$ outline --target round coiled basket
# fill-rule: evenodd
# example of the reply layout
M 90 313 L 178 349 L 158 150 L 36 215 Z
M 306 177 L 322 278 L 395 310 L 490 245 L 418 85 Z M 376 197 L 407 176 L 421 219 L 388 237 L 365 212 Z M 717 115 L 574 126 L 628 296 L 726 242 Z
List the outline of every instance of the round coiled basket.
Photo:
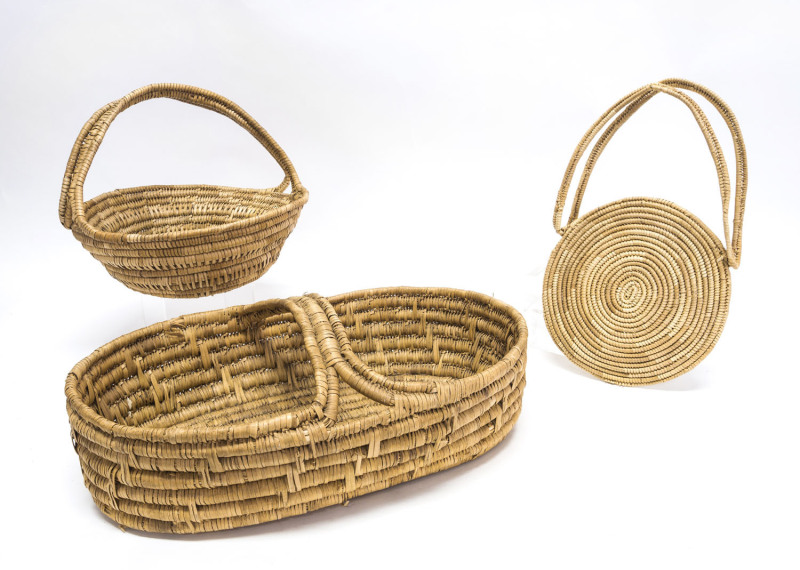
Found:
M 710 352 L 718 340 L 727 317 L 730 295 L 730 267 L 739 267 L 742 223 L 747 187 L 747 164 L 744 144 L 738 122 L 729 107 L 718 96 L 703 86 L 681 79 L 670 79 L 640 88 L 619 100 L 588 130 L 572 156 L 558 195 L 553 224 L 563 237 L 551 254 L 544 278 L 543 300 L 545 324 L 558 347 L 575 364 L 608 382 L 625 385 L 647 384 L 669 380 L 690 370 Z M 580 204 L 593 167 L 614 133 L 643 105 L 658 93 L 669 94 L 684 103 L 692 112 L 705 137 L 716 166 L 722 202 L 726 246 L 695 215 L 668 201 L 651 198 L 629 198 L 608 204 L 579 217 Z M 736 192 L 732 237 L 729 228 L 730 179 L 723 153 L 709 121 L 697 103 L 680 89 L 696 93 L 708 100 L 724 117 L 733 139 L 736 159 Z M 611 120 L 587 159 L 566 227 L 561 227 L 562 212 L 575 169 L 590 143 Z
M 207 90 L 179 84 L 155 84 L 138 89 L 98 110 L 87 122 L 76 140 L 66 168 L 59 207 L 60 220 L 92 255 L 102 263 L 111 275 L 133 290 L 162 297 L 199 297 L 230 290 L 257 279 L 275 262 L 285 241 L 293 229 L 308 195 L 287 155 L 261 126 L 235 103 Z M 251 189 L 201 185 L 160 185 L 114 190 L 84 203 L 83 185 L 90 166 L 111 123 L 121 112 L 138 103 L 161 96 L 214 111 L 233 120 L 258 140 L 283 169 L 285 177 L 276 188 Z
M 99 509 L 124 527 L 168 533 L 192 533 L 245 526 L 301 514 L 461 464 L 487 452 L 507 435 L 520 414 L 525 378 L 527 327 L 518 311 L 490 297 L 473 292 L 430 288 L 390 288 L 349 293 L 326 299 L 313 294 L 179 317 L 127 334 L 96 350 L 73 368 L 66 380 L 67 411 L 85 483 Z

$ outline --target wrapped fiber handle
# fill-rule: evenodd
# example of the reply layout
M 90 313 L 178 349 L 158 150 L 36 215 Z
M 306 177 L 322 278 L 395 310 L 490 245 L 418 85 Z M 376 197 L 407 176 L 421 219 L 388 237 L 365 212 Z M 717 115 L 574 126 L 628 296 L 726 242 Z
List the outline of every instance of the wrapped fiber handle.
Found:
M 267 301 L 260 308 L 272 315 L 290 312 L 299 328 L 308 357 L 312 367 L 315 387 L 313 400 L 305 405 L 243 429 L 264 433 L 296 428 L 304 423 L 319 421 L 329 429 L 338 421 L 340 381 L 343 381 L 368 398 L 387 406 L 402 408 L 408 405 L 409 398 L 432 407 L 440 404 L 437 383 L 429 380 L 417 380 L 412 377 L 398 376 L 388 377 L 375 371 L 364 363 L 352 350 L 346 331 L 335 310 L 328 300 L 315 294 L 308 294 L 301 297 Z M 181 317 L 182 323 L 181 333 L 191 344 L 192 335 L 186 335 L 186 329 L 196 326 L 197 322 L 186 322 L 194 316 Z M 230 371 L 212 359 L 222 379 L 231 378 Z M 265 345 L 265 350 L 269 350 L 269 345 Z
M 557 196 L 553 220 L 554 227 L 558 233 L 563 235 L 569 225 L 579 218 L 580 207 L 591 172 L 597 160 L 613 135 L 637 110 L 658 93 L 665 93 L 678 99 L 689 108 L 704 135 L 716 167 L 722 202 L 724 235 L 729 267 L 738 268 L 741 258 L 742 225 L 748 181 L 746 149 L 737 119 L 726 103 L 717 95 L 705 87 L 684 79 L 667 79 L 660 82 L 647 85 L 630 93 L 618 101 L 596 121 L 584 135 L 570 160 Z M 697 93 L 711 103 L 725 120 L 733 140 L 736 163 L 736 186 L 732 235 L 729 226 L 729 207 L 731 190 L 727 164 L 714 131 L 705 114 L 693 99 L 678 89 Z M 614 120 L 598 139 L 587 160 L 573 202 L 569 220 L 565 226 L 561 226 L 563 212 L 569 188 L 579 161 L 592 141 L 613 118 Z
M 344 326 L 334 308 L 328 300 L 316 294 L 309 294 L 287 300 L 287 305 L 294 314 L 303 313 L 305 317 L 298 321 L 305 337 L 313 334 L 322 357 L 329 381 L 329 395 L 331 393 L 330 381 L 341 379 L 368 398 L 389 406 L 397 405 L 397 398 L 406 393 L 431 394 L 436 393 L 436 385 L 432 382 L 405 378 L 400 376 L 391 378 L 377 372 L 363 362 L 353 351 Z M 326 413 L 327 417 L 335 420 L 338 403 L 329 399 L 328 406 L 332 413 Z
M 83 219 L 85 224 L 83 187 L 88 171 L 110 125 L 118 115 L 130 107 L 147 100 L 158 98 L 168 98 L 211 110 L 229 118 L 244 128 L 265 148 L 281 167 L 286 177 L 278 187 L 282 192 L 290 183 L 293 192 L 298 192 L 302 187 L 295 168 L 284 151 L 261 125 L 240 107 L 231 101 L 211 91 L 187 85 L 161 83 L 146 86 L 133 91 L 127 95 L 102 107 L 87 121 L 77 138 L 69 158 L 64 177 L 59 205 L 59 215 L 62 225 L 69 229 L 76 220 Z
M 279 315 L 283 320 L 288 312 L 298 327 L 307 356 L 313 371 L 313 399 L 305 404 L 259 421 L 202 428 L 200 432 L 171 423 L 154 425 L 170 443 L 196 443 L 198 438 L 229 440 L 260 437 L 266 434 L 294 429 L 305 424 L 311 429 L 323 428 L 330 429 L 337 424 L 339 409 L 339 388 L 342 380 L 365 396 L 388 407 L 403 410 L 415 406 L 419 409 L 433 409 L 443 405 L 440 382 L 401 375 L 387 377 L 371 369 L 352 350 L 344 327 L 330 302 L 318 295 L 308 294 L 301 297 L 268 300 L 249 307 L 232 307 L 230 312 L 222 311 L 241 330 L 248 329 L 248 338 L 257 343 L 262 342 L 261 330 L 263 318 Z M 116 339 L 113 350 L 119 352 L 126 374 L 140 376 L 140 381 L 152 391 L 154 400 L 164 403 L 163 411 L 169 414 L 180 409 L 168 404 L 169 399 L 149 373 L 145 374 L 141 367 L 140 350 L 129 345 L 130 337 L 168 335 L 167 347 L 172 342 L 188 343 L 190 352 L 207 369 L 214 368 L 225 392 L 244 398 L 241 385 L 234 378 L 238 373 L 230 368 L 231 363 L 221 363 L 215 355 L 203 350 L 203 343 L 198 343 L 198 329 L 208 328 L 207 313 L 196 313 L 156 324 Z M 96 408 L 105 406 L 97 399 L 97 392 L 93 382 L 88 381 L 79 395 L 75 385 L 67 385 L 69 406 L 83 417 L 90 416 L 107 433 L 120 432 L 121 436 L 146 439 L 152 436 L 149 429 L 127 424 L 117 409 L 116 416 L 106 408 L 102 415 L 97 416 Z M 93 362 L 92 356 L 82 360 L 70 373 L 76 380 L 81 379 Z M 499 370 L 509 369 L 508 360 L 496 364 Z M 254 319 L 246 309 L 253 307 L 261 315 Z M 268 355 L 269 367 L 278 367 L 277 360 Z M 263 347 L 266 352 L 272 351 L 271 342 L 263 341 Z M 445 389 L 445 397 L 453 396 Z

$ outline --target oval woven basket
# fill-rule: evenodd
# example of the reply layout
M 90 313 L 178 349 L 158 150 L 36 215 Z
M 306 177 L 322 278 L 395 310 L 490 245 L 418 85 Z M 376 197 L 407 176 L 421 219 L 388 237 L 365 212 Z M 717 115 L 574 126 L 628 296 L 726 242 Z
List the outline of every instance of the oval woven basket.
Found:
M 545 323 L 555 343 L 571 361 L 605 381 L 625 385 L 647 384 L 669 380 L 690 370 L 710 352 L 721 334 L 728 312 L 730 293 L 730 267 L 738 267 L 741 254 L 741 234 L 747 186 L 746 153 L 739 124 L 728 106 L 717 95 L 702 86 L 682 79 L 670 79 L 637 89 L 617 102 L 588 130 L 574 152 L 558 194 L 553 224 L 563 237 L 551 254 L 544 278 L 543 302 Z M 614 133 L 643 105 L 658 93 L 667 93 L 684 103 L 691 111 L 705 137 L 716 166 L 722 200 L 725 246 L 698 218 L 675 204 L 655 198 L 629 198 L 608 204 L 579 217 L 580 206 L 591 171 Z M 715 134 L 703 110 L 683 90 L 696 93 L 708 100 L 723 116 L 733 138 L 736 160 L 736 192 L 732 237 L 729 228 L 730 181 L 725 159 Z M 561 228 L 562 211 L 576 167 L 589 145 L 609 122 L 586 161 L 567 225 Z
M 257 279 L 276 261 L 284 242 L 293 229 L 308 195 L 287 155 L 258 123 L 236 104 L 208 90 L 177 84 L 155 84 L 138 89 L 98 110 L 85 124 L 75 143 L 66 168 L 59 207 L 60 220 L 93 256 L 101 262 L 111 275 L 133 290 L 163 297 L 199 297 L 230 290 Z M 115 190 L 84 202 L 83 185 L 90 166 L 111 123 L 121 112 L 140 102 L 159 97 L 169 98 L 214 111 L 233 120 L 258 140 L 283 169 L 285 177 L 276 188 L 250 189 L 203 185 L 161 185 Z
M 66 381 L 67 407 L 73 438 L 86 485 L 100 510 L 124 527 L 164 533 L 190 533 L 233 528 L 301 514 L 461 464 L 488 451 L 505 437 L 519 416 L 525 380 L 527 329 L 521 314 L 509 306 L 479 293 L 445 289 L 390 288 L 349 293 L 328 299 L 312 295 L 190 315 L 166 321 L 126 335 L 98 349 L 74 367 Z

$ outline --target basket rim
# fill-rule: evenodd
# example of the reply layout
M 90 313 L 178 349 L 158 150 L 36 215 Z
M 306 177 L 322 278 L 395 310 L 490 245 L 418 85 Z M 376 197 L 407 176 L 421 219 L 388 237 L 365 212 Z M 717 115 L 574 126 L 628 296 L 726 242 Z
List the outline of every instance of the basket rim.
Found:
M 111 243 L 158 243 L 179 242 L 192 239 L 213 237 L 225 233 L 242 229 L 268 220 L 302 206 L 308 202 L 309 196 L 308 190 L 303 186 L 297 186 L 291 193 L 283 195 L 290 197 L 290 201 L 286 204 L 276 208 L 272 208 L 258 215 L 229 223 L 184 231 L 178 231 L 156 234 L 149 234 L 118 232 L 111 232 L 97 229 L 88 222 L 85 213 L 75 218 L 72 227 L 72 231 L 96 240 Z M 117 189 L 101 194 L 85 202 L 85 205 L 119 192 L 156 188 L 195 189 L 248 190 L 255 192 L 269 192 L 269 189 L 258 189 L 202 184 L 182 185 L 151 185 Z
M 150 325 L 120 336 L 99 347 L 76 364 L 67 375 L 65 389 L 68 411 L 75 413 L 89 425 L 115 437 L 123 439 L 172 444 L 250 440 L 266 437 L 276 433 L 287 433 L 303 430 L 306 425 L 325 423 L 320 419 L 302 422 L 296 427 L 278 432 L 273 429 L 266 429 L 269 419 L 251 423 L 244 422 L 236 425 L 206 428 L 198 427 L 177 429 L 173 427 L 157 428 L 121 425 L 104 417 L 83 401 L 76 388 L 78 377 L 90 363 L 114 350 L 114 343 L 125 335 L 147 335 L 163 331 L 166 324 L 181 318 L 197 319 L 206 314 L 218 312 L 218 309 L 187 314 Z M 359 298 L 384 295 L 423 294 L 458 297 L 479 300 L 510 316 L 517 333 L 515 343 L 508 348 L 502 358 L 485 370 L 456 380 L 465 383 L 478 377 L 501 375 L 512 366 L 514 362 L 526 353 L 528 337 L 527 325 L 521 313 L 513 307 L 489 295 L 472 291 L 449 288 L 409 287 L 386 287 L 374 289 L 364 289 L 325 298 L 333 304 Z M 284 299 L 269 299 L 250 304 L 227 307 L 223 311 L 235 311 L 247 308 L 255 310 L 260 306 L 266 306 L 284 302 Z

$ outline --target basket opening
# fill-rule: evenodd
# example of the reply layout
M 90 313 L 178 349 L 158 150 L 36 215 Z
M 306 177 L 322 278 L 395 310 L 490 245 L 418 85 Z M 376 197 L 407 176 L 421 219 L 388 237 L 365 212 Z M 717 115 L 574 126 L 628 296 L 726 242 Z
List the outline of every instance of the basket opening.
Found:
M 199 429 L 262 421 L 312 404 L 316 395 L 314 372 L 299 327 L 290 313 L 275 314 L 254 306 L 211 312 L 189 319 L 176 319 L 130 334 L 105 348 L 80 378 L 76 386 L 85 403 L 103 417 L 123 425 L 156 428 L 182 427 Z M 421 380 L 456 380 L 484 371 L 504 357 L 520 333 L 511 315 L 483 300 L 443 294 L 387 294 L 331 300 L 349 336 L 353 351 L 369 366 L 381 374 Z M 369 416 L 384 406 L 339 382 L 339 422 Z
M 503 358 L 516 339 L 517 331 L 511 316 L 482 301 L 453 295 L 388 294 L 384 296 L 370 296 L 333 304 L 349 336 L 354 351 L 365 363 L 386 376 L 403 376 L 421 379 L 460 379 L 485 370 Z
M 298 327 L 290 314 L 272 315 L 256 312 L 233 314 L 215 310 L 218 320 L 207 317 L 200 325 L 184 326 L 179 319 L 165 323 L 164 330 L 146 335 L 141 331 L 126 336 L 124 346 L 97 359 L 82 376 L 77 387 L 85 402 L 101 416 L 123 425 L 162 428 L 178 426 L 193 427 L 216 427 L 263 420 L 309 405 L 316 397 L 313 370 Z
M 268 211 L 291 203 L 292 195 L 282 193 L 274 189 L 263 190 L 206 186 L 149 186 L 116 190 L 101 195 L 86 203 L 85 212 L 89 224 L 101 231 L 126 234 L 162 234 L 200 229 L 224 225 L 262 215 Z

